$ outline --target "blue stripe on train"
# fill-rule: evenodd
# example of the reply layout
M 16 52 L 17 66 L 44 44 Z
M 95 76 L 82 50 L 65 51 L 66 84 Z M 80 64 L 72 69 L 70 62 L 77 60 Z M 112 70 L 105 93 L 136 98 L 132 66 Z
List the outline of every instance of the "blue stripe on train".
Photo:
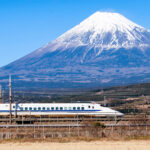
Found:
M 91 112 L 100 111 L 102 110 L 12 110 L 11 112 Z M 10 112 L 9 110 L 0 110 L 0 112 Z

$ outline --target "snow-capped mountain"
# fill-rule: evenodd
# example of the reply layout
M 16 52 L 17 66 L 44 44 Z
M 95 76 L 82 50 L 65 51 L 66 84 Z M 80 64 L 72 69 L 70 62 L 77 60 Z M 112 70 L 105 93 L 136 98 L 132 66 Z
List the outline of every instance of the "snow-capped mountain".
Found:
M 150 34 L 147 30 L 140 26 L 132 22 L 123 16 L 117 13 L 100 12 L 96 12 L 88 18 L 61 36 L 51 43 L 47 44 L 44 48 L 48 48 L 49 46 L 53 45 L 52 49 L 49 49 L 49 51 L 54 51 L 61 48 L 61 50 L 66 50 L 66 48 L 72 48 L 82 46 L 88 46 L 90 50 L 90 48 L 99 48 L 99 51 L 97 52 L 97 56 L 103 50 L 116 49 L 123 48 L 127 48 L 127 49 L 135 47 L 142 49 L 148 47 L 149 47 L 150 43 L 148 36 L 146 34 L 150 35 Z M 41 52 L 41 50 L 38 51 Z
M 81 86 L 98 86 L 106 84 L 108 85 L 140 82 L 149 81 L 150 69 L 150 31 L 140 26 L 129 20 L 123 16 L 117 13 L 103 12 L 97 12 L 92 15 L 76 26 L 59 37 L 55 40 L 49 43 L 30 54 L 0 69 L 0 76 L 3 78 L 11 72 L 19 81 L 23 81 L 37 83 L 44 83 L 42 84 L 51 83 L 54 88 L 57 84 L 62 87 L 64 86 L 69 87 L 76 85 Z

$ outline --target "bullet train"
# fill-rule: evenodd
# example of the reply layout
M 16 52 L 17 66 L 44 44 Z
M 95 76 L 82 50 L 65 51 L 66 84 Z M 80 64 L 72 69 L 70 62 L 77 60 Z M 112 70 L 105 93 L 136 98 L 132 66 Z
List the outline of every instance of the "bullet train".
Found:
M 102 116 L 123 116 L 123 113 L 120 112 L 106 107 L 101 106 L 100 104 L 94 103 L 21 103 L 17 104 L 14 103 L 10 106 L 12 106 L 11 111 L 12 115 L 83 115 Z M 10 107 L 9 103 L 3 103 L 5 104 L 0 104 L 0 115 L 9 115 L 10 111 Z

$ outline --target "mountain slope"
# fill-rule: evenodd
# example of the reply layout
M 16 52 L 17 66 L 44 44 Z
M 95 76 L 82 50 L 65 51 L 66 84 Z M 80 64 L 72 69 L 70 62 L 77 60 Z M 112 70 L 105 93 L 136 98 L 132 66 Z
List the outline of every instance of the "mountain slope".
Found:
M 48 83 L 52 86 L 63 87 L 70 87 L 75 86 L 79 87 L 92 86 L 117 85 L 122 84 L 149 81 L 150 69 L 150 31 L 134 23 L 123 16 L 117 13 L 100 12 L 96 12 L 78 25 L 73 28 L 62 35 L 55 40 L 49 43 L 30 54 L 0 69 L 0 77 L 5 79 L 7 75 L 11 72 L 15 78 L 19 79 L 17 82 L 23 81 L 32 83 L 33 85 L 39 83 L 43 82 L 43 84 Z

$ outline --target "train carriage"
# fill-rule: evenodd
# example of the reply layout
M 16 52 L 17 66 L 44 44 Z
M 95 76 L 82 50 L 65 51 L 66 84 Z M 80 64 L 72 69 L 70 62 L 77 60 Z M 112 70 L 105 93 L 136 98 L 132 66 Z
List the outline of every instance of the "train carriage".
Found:
M 99 104 L 95 103 L 21 103 L 17 104 L 13 103 L 11 106 L 13 107 L 11 109 L 12 115 L 78 115 L 85 115 L 104 116 L 122 116 L 123 114 L 121 112 L 114 110 L 110 108 L 104 107 Z M 0 104 L 0 115 L 9 115 L 10 111 L 10 105 L 7 103 L 3 104 Z

